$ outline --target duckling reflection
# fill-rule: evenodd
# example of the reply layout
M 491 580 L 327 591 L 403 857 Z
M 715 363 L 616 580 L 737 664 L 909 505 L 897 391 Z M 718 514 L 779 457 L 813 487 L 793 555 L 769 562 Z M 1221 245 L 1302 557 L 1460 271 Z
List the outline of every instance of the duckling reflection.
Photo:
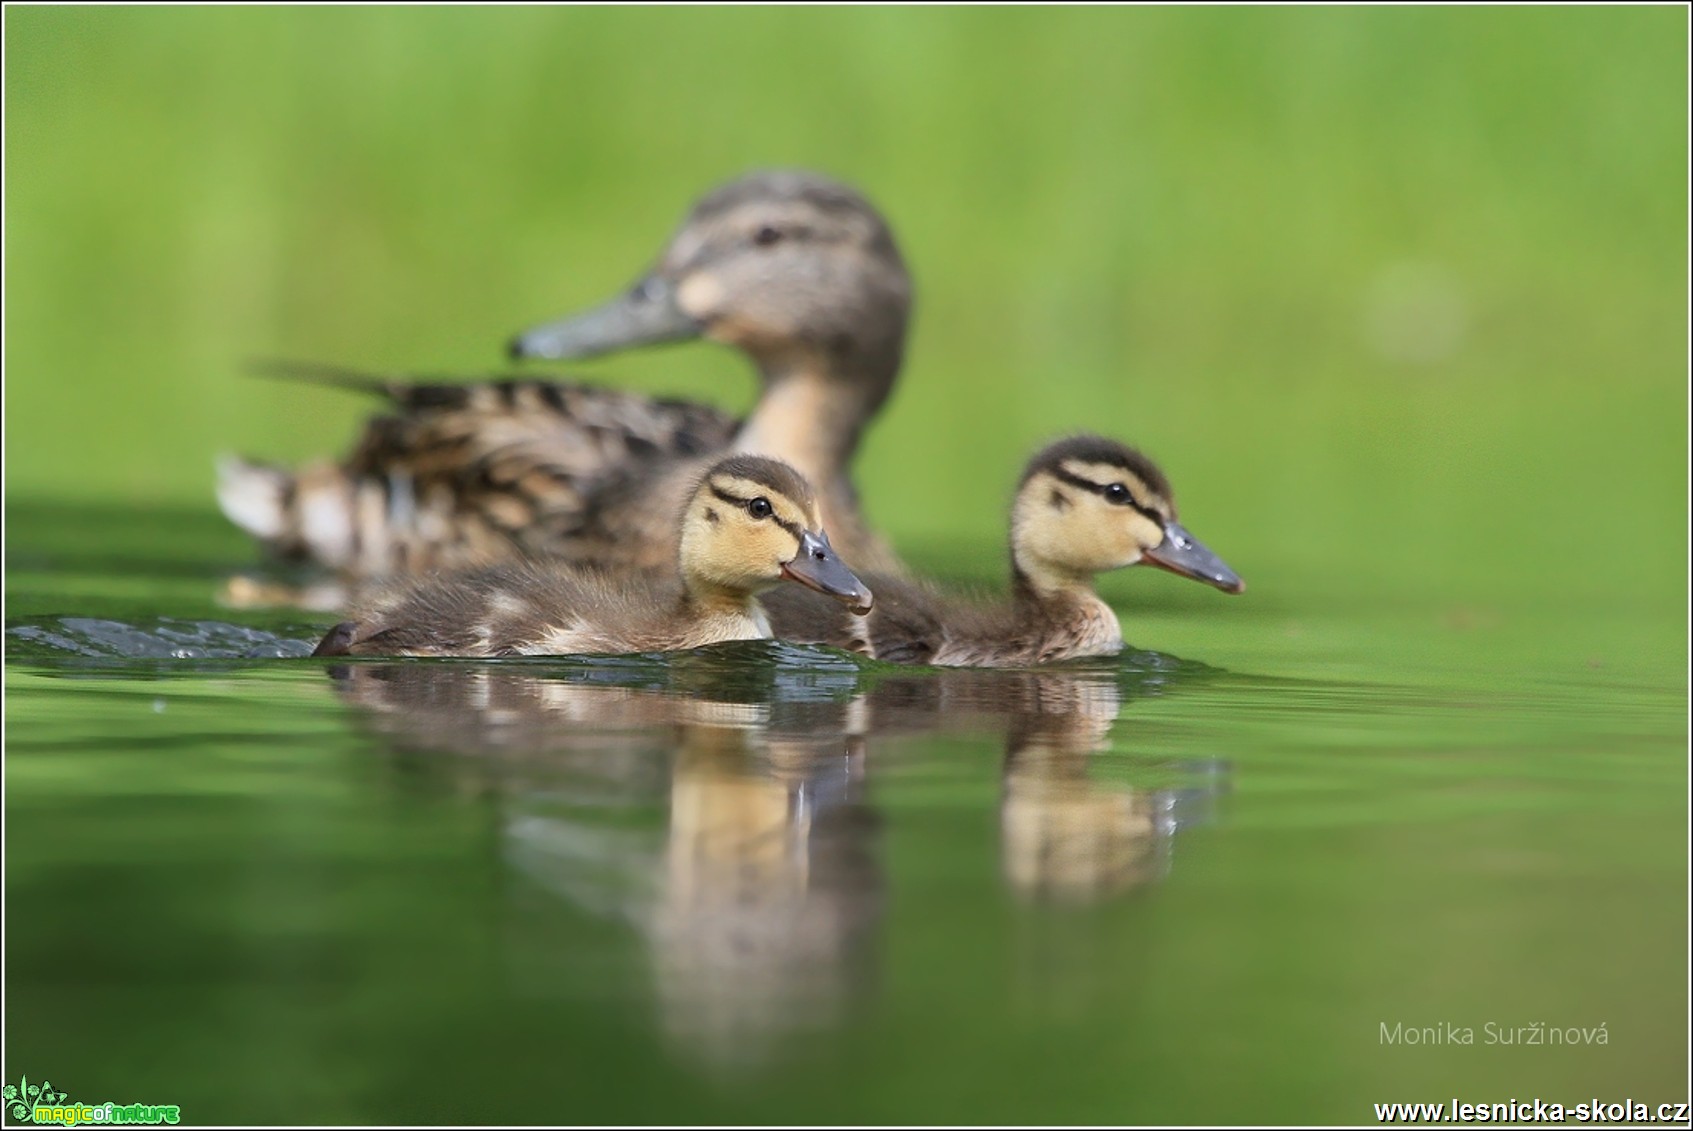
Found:
M 1089 777 L 1089 756 L 1109 748 L 1109 733 L 1120 709 L 1114 683 L 1077 681 L 1064 686 L 1040 688 L 1035 696 L 1039 708 L 1015 714 L 1008 729 L 1000 816 L 1002 863 L 1007 883 L 1022 896 L 1090 900 L 1140 887 L 1165 877 L 1174 823 L 1167 819 L 1167 798 L 1159 791 L 1104 785 Z
M 335 669 L 342 694 L 372 730 L 417 765 L 479 791 L 496 810 L 499 867 L 521 879 L 501 905 L 510 922 L 500 950 L 512 976 L 533 997 L 580 992 L 584 954 L 559 946 L 554 917 L 566 906 L 575 932 L 582 912 L 630 926 L 639 938 L 660 1026 L 683 1058 L 713 1072 L 736 1072 L 772 1063 L 808 1033 L 824 1033 L 873 1001 L 886 886 L 877 814 L 866 797 L 871 766 L 899 765 L 912 739 L 932 758 L 934 737 L 976 734 L 1004 743 L 999 852 L 1004 882 L 1032 903 L 1103 901 L 1155 883 L 1167 873 L 1176 830 L 1207 818 L 1222 776 L 1191 782 L 1193 766 L 1168 768 L 1110 754 L 1114 722 L 1134 702 L 1207 677 L 1208 669 L 1145 653 L 1125 661 L 1038 671 L 961 670 L 867 674 L 847 663 L 832 671 L 825 656 L 767 642 L 729 645 L 666 658 L 498 663 L 350 663 Z M 1132 785 L 1118 774 L 1175 776 L 1180 787 Z
M 586 665 L 540 674 L 511 671 L 518 665 L 350 664 L 336 670 L 341 693 L 402 750 L 457 751 L 489 779 L 499 796 L 503 862 L 535 887 L 584 910 L 630 924 L 645 940 L 662 1028 L 690 1058 L 717 1069 L 758 1064 L 795 1035 L 836 1026 L 874 977 L 873 936 L 880 919 L 885 883 L 878 854 L 878 821 L 864 800 L 864 703 L 847 697 L 857 673 L 806 672 L 803 681 L 772 667 L 763 686 L 719 678 L 712 657 L 696 655 L 609 671 Z M 530 945 L 522 976 L 544 995 L 562 957 Z M 647 686 L 607 686 L 583 681 L 586 672 Z
M 1037 672 L 948 671 L 922 678 L 898 678 L 879 685 L 869 699 L 877 733 L 919 731 L 937 719 L 983 723 L 998 715 L 1006 733 L 1000 813 L 1002 870 L 1007 884 L 1022 897 L 1040 901 L 1091 902 L 1119 895 L 1161 880 L 1169 871 L 1172 839 L 1178 828 L 1210 820 L 1216 795 L 1225 784 L 1220 762 L 1183 767 L 1199 773 L 1199 785 L 1150 789 L 1098 778 L 1096 756 L 1110 749 L 1112 728 L 1131 697 L 1161 690 L 1162 680 L 1144 670 L 1113 668 Z
M 668 788 L 678 726 L 758 727 L 768 722 L 769 706 L 756 702 L 675 694 L 668 686 L 687 681 L 685 672 L 655 672 L 655 664 L 630 656 L 627 663 L 609 659 L 590 665 L 546 665 L 537 673 L 520 664 L 414 663 L 352 663 L 329 668 L 340 698 L 358 710 L 361 727 L 382 738 L 394 756 L 394 768 L 469 795 L 494 795 L 510 800 L 543 793 L 560 793 L 622 805 L 662 800 Z
M 685 729 L 672 783 L 669 832 L 661 891 L 651 925 L 656 986 L 671 1036 L 717 1063 L 763 1060 L 778 1035 L 835 1027 L 874 975 L 869 934 L 880 917 L 884 882 L 876 852 L 878 821 L 863 800 L 864 760 L 861 743 L 788 726 L 786 720 L 774 733 L 755 738 L 743 729 L 692 727 Z

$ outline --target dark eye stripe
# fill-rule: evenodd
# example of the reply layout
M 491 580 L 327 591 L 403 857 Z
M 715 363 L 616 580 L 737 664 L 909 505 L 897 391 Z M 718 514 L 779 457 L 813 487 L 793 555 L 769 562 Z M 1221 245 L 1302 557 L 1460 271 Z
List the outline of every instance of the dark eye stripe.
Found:
M 714 483 L 708 483 L 709 489 L 714 496 L 725 503 L 747 510 L 753 500 L 736 496 L 721 489 Z M 799 525 L 785 519 L 773 509 L 768 518 L 793 536 L 798 541 L 803 533 Z
M 1054 477 L 1071 486 L 1089 491 L 1105 499 L 1107 490 L 1114 484 L 1098 484 L 1074 474 L 1061 467 L 1054 467 L 1049 470 Z M 1163 516 L 1135 499 L 1131 490 L 1125 503 L 1142 515 L 1162 527 L 1166 521 Z

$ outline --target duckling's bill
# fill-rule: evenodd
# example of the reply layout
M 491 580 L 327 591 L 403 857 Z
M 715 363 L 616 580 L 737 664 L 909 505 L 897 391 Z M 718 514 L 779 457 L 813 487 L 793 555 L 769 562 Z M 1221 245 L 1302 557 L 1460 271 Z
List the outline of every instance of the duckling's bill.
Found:
M 831 547 L 826 535 L 802 530 L 799 551 L 795 558 L 781 567 L 783 576 L 837 600 L 859 615 L 867 614 L 872 608 L 873 596 L 869 588 L 847 568 Z
M 644 278 L 624 294 L 598 307 L 522 332 L 508 344 L 512 358 L 579 359 L 633 347 L 697 338 L 704 331 L 701 323 L 686 313 L 678 302 L 674 285 L 667 279 L 655 273 Z
M 1164 524 L 1164 537 L 1159 546 L 1143 553 L 1143 560 L 1180 575 L 1204 582 L 1231 594 L 1241 593 L 1245 589 L 1244 581 L 1216 555 L 1177 522 L 1170 521 Z

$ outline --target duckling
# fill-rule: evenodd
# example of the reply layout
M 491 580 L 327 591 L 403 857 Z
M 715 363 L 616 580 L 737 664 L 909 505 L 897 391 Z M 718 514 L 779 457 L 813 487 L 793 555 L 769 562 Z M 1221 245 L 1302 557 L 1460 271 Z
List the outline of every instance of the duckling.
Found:
M 1237 594 L 1245 588 L 1240 578 L 1178 523 L 1170 484 L 1154 463 L 1140 452 L 1099 436 L 1080 435 L 1051 444 L 1032 459 L 1023 474 L 1011 511 L 1011 595 L 1009 601 L 987 603 L 951 597 L 928 585 L 886 575 L 864 574 L 879 597 L 869 616 L 849 616 L 800 594 L 774 594 L 767 605 L 776 636 L 798 642 L 828 644 L 891 662 L 951 666 L 1013 667 L 1117 653 L 1124 643 L 1116 614 L 1094 591 L 1093 578 L 1098 573 L 1145 562 Z
M 648 571 L 617 575 L 556 561 L 524 560 L 433 579 L 410 579 L 374 597 L 354 618 L 331 628 L 313 655 L 503 656 L 684 650 L 730 640 L 769 638 L 770 625 L 756 595 L 786 578 L 812 588 L 863 613 L 872 607 L 872 594 L 834 553 L 821 522 L 819 505 L 805 479 L 788 465 L 761 457 L 731 456 L 718 461 L 700 478 L 681 518 L 677 572 L 667 577 Z
M 706 466 L 732 451 L 787 461 L 816 486 L 822 515 L 850 560 L 897 572 L 899 560 L 862 519 L 848 473 L 863 429 L 887 399 L 901 365 L 911 300 L 911 281 L 888 224 L 869 201 L 849 187 L 810 172 L 754 172 L 699 199 L 650 272 L 625 293 L 598 308 L 522 333 L 509 346 L 513 358 L 578 359 L 640 346 L 703 337 L 731 346 L 751 358 L 763 382 L 759 400 L 744 421 L 703 405 L 546 380 L 507 380 L 467 385 L 407 381 L 306 368 L 302 375 L 362 388 L 387 398 L 393 411 L 370 422 L 349 458 L 313 464 L 297 473 L 231 458 L 220 465 L 218 499 L 226 515 L 281 556 L 317 562 L 357 578 L 474 565 L 539 553 L 592 564 L 662 568 L 675 559 L 677 531 L 671 520 Z

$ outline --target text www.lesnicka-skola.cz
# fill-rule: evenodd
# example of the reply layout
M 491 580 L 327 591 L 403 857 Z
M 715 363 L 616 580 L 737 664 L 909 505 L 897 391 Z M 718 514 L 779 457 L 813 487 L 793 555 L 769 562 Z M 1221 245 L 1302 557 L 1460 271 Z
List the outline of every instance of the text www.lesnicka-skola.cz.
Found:
M 1607 1102 L 1594 1098 L 1588 1101 L 1567 1105 L 1539 1100 L 1515 1100 L 1499 1103 L 1470 1103 L 1453 1100 L 1449 1103 L 1378 1103 L 1373 1105 L 1377 1122 L 1419 1124 L 1461 1122 L 1531 1123 L 1536 1122 L 1560 1122 L 1626 1124 L 1687 1124 L 1690 1116 L 1690 1103 L 1651 1103 L 1629 1100 Z

